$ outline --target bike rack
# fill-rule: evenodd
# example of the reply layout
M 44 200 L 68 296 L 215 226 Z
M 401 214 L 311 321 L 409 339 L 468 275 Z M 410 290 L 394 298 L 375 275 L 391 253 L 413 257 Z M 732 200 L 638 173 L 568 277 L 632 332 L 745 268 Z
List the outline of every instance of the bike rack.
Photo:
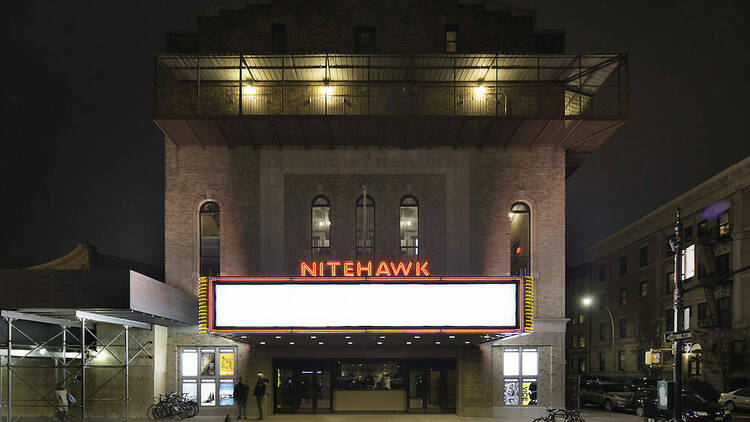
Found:
M 6 363 L 0 365 L 0 422 L 18 422 L 22 418 L 36 407 L 57 407 L 49 398 L 54 389 L 42 394 L 17 371 L 21 368 L 45 368 L 54 369 L 55 384 L 67 385 L 68 381 L 76 382 L 80 379 L 81 391 L 79 404 L 67 407 L 80 407 L 81 411 L 80 422 L 86 422 L 86 404 L 90 401 L 99 401 L 105 403 L 112 401 L 124 401 L 124 421 L 129 422 L 129 365 L 143 352 L 150 358 L 154 358 L 146 348 L 151 342 L 142 343 L 130 332 L 130 328 L 152 330 L 151 324 L 82 311 L 75 311 L 74 318 L 70 320 L 13 311 L 1 310 L 0 315 L 7 323 L 7 332 L 8 340 L 5 353 Z M 61 331 L 40 343 L 13 323 L 17 320 L 35 322 L 59 327 Z M 19 380 L 37 396 L 36 400 L 23 400 L 24 404 L 32 401 L 19 416 L 13 417 L 13 384 L 14 378 Z M 87 394 L 86 371 L 98 368 L 120 368 L 92 392 Z M 104 398 L 94 396 L 121 373 L 124 373 L 124 397 Z M 87 321 L 91 323 L 103 323 L 123 327 L 105 344 L 87 325 Z M 34 347 L 30 350 L 14 354 L 13 345 L 13 332 L 26 338 Z M 53 359 L 54 365 L 19 364 L 28 357 Z M 97 364 L 94 360 L 105 351 L 117 361 L 118 365 L 107 365 Z M 45 346 L 61 336 L 60 351 L 47 351 Z M 2 413 L 3 381 L 5 381 L 6 393 L 5 412 Z M 116 346 L 125 348 L 122 358 L 111 350 Z M 76 337 L 69 329 L 80 325 L 80 338 Z M 131 355 L 130 345 L 131 339 L 137 346 L 137 351 Z M 88 334 L 94 339 L 93 345 L 87 345 L 86 340 Z M 124 344 L 114 344 L 120 338 Z M 57 377 L 60 370 L 62 375 L 62 381 Z

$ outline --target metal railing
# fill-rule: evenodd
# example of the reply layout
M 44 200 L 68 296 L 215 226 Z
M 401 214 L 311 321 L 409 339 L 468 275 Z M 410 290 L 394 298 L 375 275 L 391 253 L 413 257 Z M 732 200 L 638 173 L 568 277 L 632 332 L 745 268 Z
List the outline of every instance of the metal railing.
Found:
M 625 55 L 595 56 L 514 56 L 482 55 L 459 57 L 401 56 L 302 55 L 285 57 L 247 56 L 160 56 L 155 59 L 154 116 L 304 116 L 381 116 L 396 115 L 419 116 L 551 117 L 577 119 L 582 117 L 627 116 L 629 112 L 627 59 Z

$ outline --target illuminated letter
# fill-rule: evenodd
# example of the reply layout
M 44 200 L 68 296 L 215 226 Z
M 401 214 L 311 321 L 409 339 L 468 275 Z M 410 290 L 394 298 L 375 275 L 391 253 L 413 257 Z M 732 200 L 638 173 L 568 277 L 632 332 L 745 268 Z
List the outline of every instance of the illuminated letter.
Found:
M 326 264 L 330 269 L 330 273 L 329 275 L 334 277 L 337 275 L 336 272 L 336 267 L 340 266 L 341 264 L 341 262 L 337 261 L 327 261 Z
M 429 276 L 431 275 L 428 269 L 427 268 L 428 263 L 429 265 L 429 261 L 425 261 L 420 264 L 420 261 L 416 261 L 416 276 Z
M 394 265 L 394 263 L 390 261 L 390 265 L 393 272 L 393 276 L 398 276 L 400 271 L 403 275 L 404 276 L 408 276 L 412 266 L 412 262 L 410 260 L 407 266 L 405 266 L 403 261 L 399 261 L 398 265 Z
M 375 273 L 376 278 L 377 277 L 382 275 L 389 276 L 390 278 L 391 274 L 390 271 L 386 262 L 385 261 L 381 261 Z
M 308 275 L 308 273 L 312 276 L 317 276 L 317 266 L 315 262 L 311 263 L 312 267 L 309 266 L 306 262 L 302 261 L 300 263 L 300 276 L 304 277 Z
M 353 277 L 354 275 L 354 263 L 351 261 L 347 261 L 343 262 L 343 276 L 348 277 Z
M 324 276 L 324 262 L 322 261 L 320 261 L 318 267 L 319 268 L 319 272 L 318 276 Z
M 357 261 L 356 266 L 356 272 L 358 277 L 362 277 L 363 270 L 366 270 L 368 278 L 372 276 L 372 261 L 367 261 L 367 264 L 368 263 L 366 267 L 362 267 L 360 261 Z

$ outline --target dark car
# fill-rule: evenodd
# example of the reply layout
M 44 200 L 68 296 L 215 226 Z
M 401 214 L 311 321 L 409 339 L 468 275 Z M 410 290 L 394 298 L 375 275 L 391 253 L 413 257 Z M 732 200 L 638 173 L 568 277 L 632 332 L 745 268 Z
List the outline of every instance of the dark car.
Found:
M 580 397 L 582 406 L 586 404 L 594 404 L 603 407 L 605 410 L 612 411 L 619 409 L 630 409 L 633 395 L 632 389 L 626 384 L 589 380 L 582 385 Z
M 693 422 L 713 422 L 718 421 L 727 422 L 731 422 L 731 415 L 722 406 L 715 402 L 709 402 L 699 395 L 691 392 L 683 392 L 682 397 L 682 420 Z M 636 415 L 640 417 L 646 417 L 670 420 L 672 414 L 671 410 L 662 410 L 657 408 L 657 395 L 656 388 L 646 387 L 641 387 L 636 390 L 633 399 L 633 408 Z

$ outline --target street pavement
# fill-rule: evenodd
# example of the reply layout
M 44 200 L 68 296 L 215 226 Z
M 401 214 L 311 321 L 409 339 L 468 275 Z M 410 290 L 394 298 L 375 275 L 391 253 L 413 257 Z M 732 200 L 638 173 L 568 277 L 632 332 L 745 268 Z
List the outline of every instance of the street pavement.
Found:
M 294 415 L 270 415 L 263 419 L 273 422 L 489 422 L 493 421 L 500 422 L 516 422 L 506 418 L 501 419 L 495 418 L 461 417 L 456 415 L 384 414 L 327 414 L 311 415 L 298 414 Z M 620 412 L 607 412 L 603 410 L 591 407 L 585 407 L 582 411 L 581 415 L 586 422 L 643 422 L 644 420 L 628 413 Z M 184 422 L 223 422 L 224 418 L 217 416 L 199 416 L 184 420 Z M 750 413 L 734 414 L 731 422 L 750 422 Z M 51 422 L 53 418 L 29 418 L 23 417 L 18 422 Z M 119 422 L 123 419 L 105 418 L 87 418 L 87 422 Z M 132 422 L 150 422 L 143 419 L 131 419 Z M 518 420 L 518 422 L 531 422 L 531 418 Z M 176 419 L 166 419 L 165 422 L 176 422 Z M 70 422 L 76 422 L 80 419 L 69 419 Z M 249 422 L 256 418 L 247 418 Z M 233 417 L 231 422 L 237 422 Z M 559 418 L 557 422 L 563 422 Z

